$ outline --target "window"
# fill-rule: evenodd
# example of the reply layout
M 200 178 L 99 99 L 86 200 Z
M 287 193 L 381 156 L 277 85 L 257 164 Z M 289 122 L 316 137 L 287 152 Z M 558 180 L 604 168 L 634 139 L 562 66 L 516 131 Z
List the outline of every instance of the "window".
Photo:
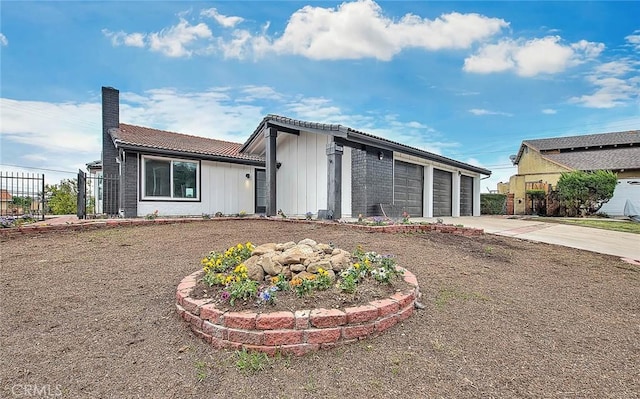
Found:
M 175 159 L 171 159 L 145 156 L 143 159 L 143 185 L 142 189 L 143 193 L 143 199 L 166 199 L 189 200 L 197 200 L 199 195 L 199 162 Z

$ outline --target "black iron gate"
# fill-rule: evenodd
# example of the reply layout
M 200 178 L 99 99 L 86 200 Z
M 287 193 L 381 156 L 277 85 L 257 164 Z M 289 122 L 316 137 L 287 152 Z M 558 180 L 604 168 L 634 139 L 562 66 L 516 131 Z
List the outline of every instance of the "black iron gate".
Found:
M 109 203 L 117 204 L 117 198 L 104 198 L 105 193 L 118 193 L 114 188 L 118 186 L 119 182 L 117 175 L 111 176 L 109 175 L 105 176 L 101 174 L 92 175 L 88 175 L 80 169 L 78 175 L 78 187 L 77 210 L 77 215 L 79 219 L 106 217 L 116 217 L 118 213 L 109 212 L 104 205 L 105 201 L 109 201 Z
M 79 170 L 77 180 L 78 185 L 77 206 L 77 216 L 80 220 L 86 218 L 86 174 L 81 170 Z

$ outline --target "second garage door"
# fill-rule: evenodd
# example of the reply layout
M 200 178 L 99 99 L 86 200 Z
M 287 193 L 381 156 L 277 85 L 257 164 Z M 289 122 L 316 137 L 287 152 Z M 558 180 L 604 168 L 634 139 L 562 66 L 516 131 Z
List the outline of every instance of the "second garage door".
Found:
M 423 168 L 422 166 L 399 161 L 395 161 L 394 168 L 394 205 L 403 209 L 413 217 L 421 217 L 423 214 Z
M 433 176 L 433 217 L 448 216 L 452 216 L 452 173 L 438 169 L 434 169 Z
M 473 178 L 469 176 L 462 175 L 460 179 L 460 216 L 473 216 Z

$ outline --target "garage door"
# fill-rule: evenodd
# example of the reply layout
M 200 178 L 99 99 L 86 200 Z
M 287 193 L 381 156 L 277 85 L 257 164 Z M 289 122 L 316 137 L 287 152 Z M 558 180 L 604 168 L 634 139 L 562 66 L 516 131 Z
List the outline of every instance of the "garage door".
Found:
M 473 216 L 473 178 L 468 176 L 462 175 L 460 181 L 460 216 Z
M 423 213 L 423 168 L 422 166 L 399 161 L 395 161 L 394 170 L 394 205 L 408 212 L 413 217 L 422 217 Z
M 433 217 L 446 216 L 452 216 L 452 173 L 438 169 L 434 169 L 433 176 Z

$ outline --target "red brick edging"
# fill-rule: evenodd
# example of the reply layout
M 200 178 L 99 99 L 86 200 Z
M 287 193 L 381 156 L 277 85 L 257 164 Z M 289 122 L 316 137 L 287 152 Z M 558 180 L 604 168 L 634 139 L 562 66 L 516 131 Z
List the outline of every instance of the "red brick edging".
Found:
M 333 221 L 325 221 L 297 219 L 263 218 L 216 217 L 211 219 L 193 218 L 172 218 L 149 220 L 140 218 L 132 219 L 114 219 L 57 225 L 41 225 L 6 228 L 0 228 L 0 238 L 12 238 L 24 235 L 28 236 L 55 232 L 72 231 L 82 231 L 109 228 L 161 224 L 170 224 L 200 222 L 212 222 L 224 220 L 240 220 L 253 219 L 280 222 L 307 223 L 307 224 L 316 223 L 335 225 L 372 232 L 395 233 L 406 233 L 432 231 L 467 236 L 477 236 L 485 234 L 483 229 L 461 227 L 453 225 L 436 223 L 428 224 L 406 224 L 377 226 L 373 225 L 364 225 L 352 223 L 341 223 Z
M 398 292 L 386 299 L 373 301 L 365 305 L 340 309 L 317 309 L 301 310 L 293 312 L 285 311 L 266 313 L 256 313 L 251 311 L 235 312 L 220 310 L 210 303 L 211 299 L 195 299 L 188 297 L 203 272 L 199 270 L 184 278 L 177 287 L 176 296 L 176 308 L 179 316 L 187 322 L 195 335 L 200 337 L 217 349 L 243 349 L 264 352 L 272 356 L 278 353 L 284 354 L 303 355 L 312 351 L 331 348 L 360 340 L 370 336 L 379 334 L 411 316 L 414 311 L 414 305 L 419 289 L 416 276 L 403 268 L 404 272 L 404 280 L 414 288 L 404 292 Z

